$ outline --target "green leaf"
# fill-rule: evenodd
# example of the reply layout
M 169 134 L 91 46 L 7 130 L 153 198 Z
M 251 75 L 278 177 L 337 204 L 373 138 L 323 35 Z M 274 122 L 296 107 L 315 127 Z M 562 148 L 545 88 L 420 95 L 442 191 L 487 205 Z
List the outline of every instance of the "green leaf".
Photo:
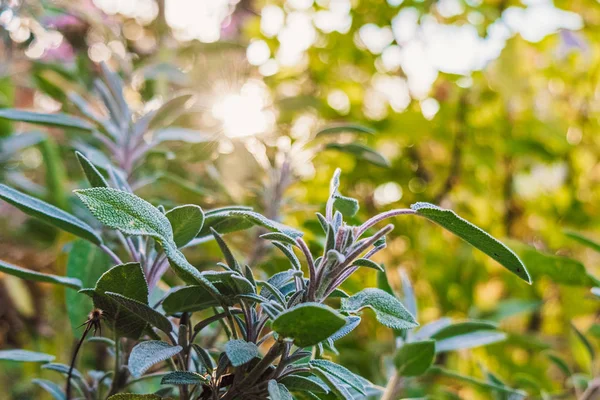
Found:
M 111 396 L 106 400 L 162 400 L 164 399 L 160 396 L 155 394 L 136 394 L 126 393 L 122 393 L 120 394 L 116 394 Z
M 231 363 L 235 367 L 240 366 L 249 362 L 259 355 L 258 348 L 255 343 L 249 342 L 242 340 L 231 340 L 226 343 L 225 347 L 225 351 Z
M 81 240 L 77 240 L 73 244 L 69 252 L 67 261 L 66 274 L 68 277 L 81 280 L 82 287 L 94 287 L 96 283 L 100 278 L 102 274 L 108 270 L 110 266 L 110 257 L 98 247 L 87 241 Z M 85 322 L 89 313 L 93 307 L 93 303 L 91 299 L 80 294 L 77 290 L 67 289 L 65 295 L 65 300 L 67 312 L 73 332 Z
M 147 305 L 148 299 L 148 288 L 141 265 L 138 263 L 128 263 L 115 266 L 103 274 L 97 282 L 95 289 L 89 290 L 82 290 L 82 292 L 92 297 L 95 307 L 103 310 L 105 319 L 110 322 L 118 337 L 128 337 L 134 339 L 138 339 L 148 323 L 130 311 L 108 296 L 106 292 L 118 293 L 128 298 L 136 300 Z
M 176 371 L 166 374 L 161 380 L 161 384 L 180 385 L 196 385 L 205 383 L 209 382 L 209 379 L 200 374 L 195 372 L 181 371 Z
M 172 292 L 166 297 L 162 304 L 163 308 L 167 314 L 173 314 L 181 312 L 192 312 L 199 311 L 220 305 L 215 299 L 214 295 L 202 286 L 186 286 Z
M 572 374 L 570 367 L 568 365 L 565 360 L 564 360 L 556 354 L 548 353 L 546 355 L 550 361 L 551 361 L 567 376 L 571 376 Z
M 211 235 L 210 230 L 211 227 L 219 233 L 222 234 L 248 229 L 254 226 L 261 226 L 272 232 L 277 232 L 282 233 L 292 238 L 302 237 L 302 232 L 267 218 L 256 212 L 238 207 L 215 210 L 212 210 L 205 213 L 205 223 L 198 237 Z
M 405 377 L 422 375 L 433 364 L 435 357 L 435 340 L 427 340 L 425 341 L 405 343 L 396 353 L 394 357 L 394 364 L 399 375 Z
M 346 319 L 345 325 L 339 330 L 329 337 L 330 340 L 335 341 L 340 339 L 348 334 L 354 330 L 361 322 L 361 318 L 357 316 L 348 316 Z
M 331 391 L 335 396 L 331 399 L 342 400 L 354 400 L 354 397 L 347 385 L 337 379 L 333 376 L 320 369 L 313 369 L 312 372 L 316 375 L 328 386 Z
M 65 400 L 66 397 L 61 387 L 55 383 L 51 381 L 43 379 L 33 379 L 31 382 L 39 386 L 47 392 L 56 400 Z
M 496 390 L 505 393 L 516 394 L 522 397 L 526 397 L 527 393 L 520 390 L 513 389 L 504 385 L 500 385 L 488 382 L 482 380 L 467 376 L 461 375 L 452 371 L 447 370 L 439 367 L 433 367 L 429 368 L 429 372 L 433 375 L 439 375 L 444 376 L 449 378 L 467 383 L 478 387 L 489 390 Z
M 285 386 L 281 384 L 274 380 L 268 380 L 268 392 L 271 400 L 293 400 L 292 396 Z
M 375 312 L 377 320 L 384 325 L 390 328 L 397 329 L 410 329 L 419 325 L 414 318 L 397 298 L 380 289 L 372 288 L 368 288 L 348 298 L 342 300 L 342 310 L 346 312 L 355 313 L 365 308 L 370 308 Z
M 358 133 L 375 134 L 376 132 L 375 130 L 369 127 L 361 125 L 355 124 L 338 124 L 334 125 L 328 126 L 320 130 L 316 133 L 315 137 L 319 137 L 332 134 L 343 133 L 343 132 Z
M 109 187 L 108 183 L 104 177 L 98 170 L 83 154 L 77 151 L 75 153 L 81 167 L 88 181 L 92 187 Z
M 0 271 L 26 280 L 41 282 L 52 283 L 62 285 L 70 288 L 79 289 L 83 286 L 79 279 L 42 273 L 15 266 L 0 259 Z
M 529 272 L 534 280 L 539 279 L 545 276 L 549 278 L 556 283 L 571 286 L 593 286 L 598 284 L 598 281 L 588 273 L 584 265 L 579 261 L 571 258 L 544 253 L 532 247 L 516 241 L 509 241 L 509 243 L 528 267 Z
M 173 243 L 168 242 L 163 244 L 163 248 L 168 260 L 169 260 L 171 266 L 175 271 L 186 283 L 193 284 L 199 284 L 205 287 L 216 299 L 220 299 L 220 294 L 216 287 L 205 278 L 195 267 L 190 264 L 182 253 L 175 247 L 177 246 Z
M 346 217 L 353 217 L 358 212 L 359 208 L 359 204 L 357 200 L 353 198 L 348 197 L 338 194 L 334 196 L 334 207 L 342 213 Z
M 54 356 L 47 354 L 25 350 L 17 349 L 12 350 L 0 350 L 0 361 L 4 360 L 5 361 L 27 362 L 38 363 L 47 363 L 52 362 L 55 358 Z
M 598 252 L 600 252 L 600 243 L 596 242 L 585 236 L 579 233 L 571 231 L 564 232 L 566 233 L 564 234 L 568 237 L 575 240 L 581 244 L 594 250 Z
M 153 137 L 153 142 L 157 144 L 168 141 L 180 141 L 193 144 L 198 143 L 214 142 L 218 140 L 218 136 L 214 134 L 197 130 L 178 127 L 169 127 L 156 131 Z
M 410 207 L 419 214 L 445 228 L 495 260 L 525 281 L 531 284 L 531 279 L 525 266 L 516 254 L 505 245 L 481 229 L 462 218 L 452 211 L 427 203 L 415 203 Z
M 580 342 L 583 344 L 589 356 L 592 363 L 595 357 L 595 352 L 594 348 L 590 342 L 584 334 L 572 323 L 571 322 L 571 327 L 575 333 Z
M 351 154 L 358 158 L 369 162 L 377 166 L 386 168 L 390 167 L 389 161 L 382 155 L 374 150 L 363 144 L 356 142 L 346 144 L 334 143 L 328 143 L 324 148 Z
M 87 207 L 93 215 L 105 225 L 111 228 L 116 229 L 127 235 L 141 235 L 150 236 L 158 240 L 171 242 L 173 238 L 172 228 L 168 219 L 154 206 L 134 194 L 111 188 L 97 188 L 75 190 L 76 194 Z
M 194 205 L 183 205 L 170 210 L 165 214 L 171 225 L 173 232 L 173 239 L 177 247 L 182 247 L 195 238 L 202 228 L 204 221 L 204 214 L 201 207 Z
M 309 361 L 309 366 L 313 372 L 320 371 L 324 372 L 327 375 L 331 376 L 340 381 L 348 385 L 363 395 L 366 394 L 363 382 L 358 376 L 346 368 L 340 365 L 327 360 L 319 359 Z
M 383 267 L 380 265 L 369 259 L 364 258 L 360 258 L 353 261 L 352 265 L 354 266 L 365 267 L 377 270 L 383 272 L 385 271 Z
M 184 349 L 180 346 L 173 346 L 165 342 L 156 340 L 139 342 L 132 350 L 129 359 L 128 366 L 132 376 L 137 378 L 141 376 L 152 366 L 158 363 L 166 360 L 180 353 Z
M 90 132 L 94 130 L 94 126 L 84 120 L 70 115 L 61 113 L 49 114 L 39 113 L 15 109 L 0 109 L 0 119 L 25 122 L 39 125 L 64 128 L 76 129 Z
M 497 326 L 493 323 L 486 321 L 466 321 L 446 326 L 430 336 L 436 340 L 436 352 L 443 352 L 478 347 L 506 340 L 506 334 L 502 332 L 497 331 Z
M 268 240 L 275 241 L 287 244 L 294 246 L 298 246 L 294 238 L 287 235 L 283 233 L 277 232 L 270 232 L 260 235 L 260 238 Z
M 40 200 L 20 192 L 0 183 L 0 198 L 15 206 L 27 214 L 82 238 L 88 240 L 97 245 L 102 244 L 102 239 L 89 225 L 72 215 L 60 209 Z
M 46 135 L 44 133 L 37 131 L 31 131 L 33 132 L 16 133 L 4 138 L 0 138 L 0 163 L 6 162 L 19 151 L 28 147 L 38 144 L 46 139 Z
M 171 333 L 173 329 L 169 320 L 163 315 L 146 304 L 136 300 L 128 298 L 117 293 L 107 292 L 105 294 L 127 309 L 131 312 L 151 325 L 161 330 L 167 334 Z
M 272 324 L 272 329 L 283 337 L 288 337 L 294 339 L 294 343 L 299 347 L 306 347 L 315 345 L 331 336 L 345 325 L 345 319 L 337 312 L 333 309 L 325 305 L 317 303 L 305 303 L 294 307 L 278 315 Z
M 328 393 L 329 389 L 322 380 L 317 377 L 313 375 L 307 375 L 307 376 L 291 374 L 284 377 L 280 382 L 287 387 L 290 391 L 305 391 L 317 393 Z

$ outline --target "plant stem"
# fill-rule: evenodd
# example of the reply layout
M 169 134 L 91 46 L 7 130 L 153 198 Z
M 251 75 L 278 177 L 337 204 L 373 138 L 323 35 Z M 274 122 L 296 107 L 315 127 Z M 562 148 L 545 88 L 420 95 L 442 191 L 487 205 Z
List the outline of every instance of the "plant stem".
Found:
M 122 262 L 120 258 L 109 248 L 106 245 L 102 244 L 99 247 L 107 254 L 110 256 L 114 263 L 115 262 L 117 264 L 122 264 Z
M 373 217 L 368 220 L 358 227 L 356 233 L 356 240 L 370 228 L 380 222 L 388 218 L 400 215 L 405 215 L 416 214 L 416 211 L 409 209 L 395 209 L 380 214 Z
M 380 400 L 394 400 L 398 397 L 397 396 L 398 389 L 401 384 L 401 378 L 396 371 L 394 373 L 391 378 L 387 385 L 383 394 Z
M 74 351 L 69 370 L 67 375 L 67 379 L 65 392 L 66 396 L 66 400 L 71 400 L 71 379 L 72 375 L 75 365 L 77 356 L 82 344 L 90 330 L 92 325 L 88 324 L 81 337 Z

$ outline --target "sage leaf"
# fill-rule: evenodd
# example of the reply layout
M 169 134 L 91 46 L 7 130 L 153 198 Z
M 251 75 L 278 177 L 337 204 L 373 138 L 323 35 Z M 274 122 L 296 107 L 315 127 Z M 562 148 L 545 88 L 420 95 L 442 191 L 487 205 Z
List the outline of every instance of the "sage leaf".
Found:
M 361 267 L 365 267 L 377 270 L 381 272 L 385 271 L 383 267 L 375 262 L 369 259 L 364 258 L 360 258 L 353 261 L 352 265 L 355 266 Z
M 39 113 L 15 109 L 0 109 L 0 119 L 25 122 L 40 125 L 54 127 L 75 129 L 90 132 L 94 130 L 94 126 L 84 120 L 71 115 L 61 113 L 49 114 Z
M 148 299 L 148 288 L 141 265 L 138 263 L 128 263 L 115 266 L 103 274 L 98 281 L 94 289 L 83 289 L 82 292 L 88 295 L 93 299 L 95 307 L 103 310 L 105 318 L 116 332 L 118 336 L 136 339 L 140 336 L 147 324 L 144 320 L 121 305 L 106 294 L 108 292 L 120 294 L 128 298 L 136 300 L 147 305 Z
M 194 205 L 183 205 L 170 210 L 165 214 L 171 225 L 173 233 L 173 239 L 175 243 L 179 248 L 184 246 L 196 237 L 196 236 L 200 231 L 204 222 L 204 214 L 201 207 Z
M 170 293 L 165 299 L 161 305 L 167 314 L 173 314 L 183 312 L 192 312 L 199 311 L 220 305 L 215 299 L 214 295 L 203 286 L 196 285 L 194 286 L 188 286 L 180 288 Z
M 53 355 L 25 350 L 17 349 L 12 350 L 0 350 L 0 361 L 4 360 L 5 361 L 27 362 L 36 363 L 47 363 L 52 362 L 55 358 Z
M 75 153 L 81 167 L 88 181 L 92 187 L 109 187 L 108 183 L 104 177 L 92 163 L 80 152 L 76 151 Z
M 126 393 L 122 393 L 120 394 L 116 394 L 111 396 L 106 400 L 162 400 L 164 399 L 160 396 L 155 394 L 138 394 Z
M 410 207 L 419 214 L 445 228 L 495 260 L 525 281 L 531 284 L 531 279 L 525 266 L 516 254 L 505 245 L 481 229 L 462 218 L 452 211 L 427 203 L 415 203 Z
M 38 378 L 32 380 L 32 384 L 33 383 L 39 386 L 52 396 L 56 400 L 65 400 L 66 398 L 62 388 L 55 383 L 51 381 L 43 379 L 36 379 Z
M 205 383 L 209 382 L 209 379 L 200 374 L 195 372 L 183 371 L 174 371 L 176 372 L 171 372 L 162 377 L 161 384 L 180 385 L 196 385 Z
M 131 193 L 111 188 L 98 188 L 74 190 L 76 194 L 87 207 L 93 215 L 105 225 L 111 228 L 116 229 L 127 235 L 141 235 L 150 236 L 161 241 L 171 242 L 173 238 L 172 228 L 168 219 L 155 207 L 146 201 Z
M 319 378 L 314 375 L 298 375 L 292 374 L 284 377 L 280 382 L 287 387 L 290 391 L 306 391 L 316 393 L 328 393 L 329 390 L 326 384 Z
M 166 360 L 180 353 L 184 349 L 180 346 L 173 346 L 165 342 L 156 340 L 139 342 L 132 350 L 128 362 L 129 369 L 132 375 L 137 378 L 143 375 L 149 368 L 158 363 Z
M 10 264 L 0 259 L 0 271 L 26 280 L 41 282 L 52 283 L 61 285 L 78 290 L 83 286 L 79 279 L 37 272 Z
M 573 239 L 581 244 L 598 252 L 600 252 L 600 243 L 597 242 L 579 233 L 571 231 L 566 231 L 565 235 L 570 238 Z
M 331 336 L 344 326 L 346 322 L 344 318 L 336 311 L 330 307 L 317 303 L 305 303 L 294 307 L 278 315 L 272 324 L 272 329 L 283 337 L 288 337 L 293 339 L 295 344 L 299 347 L 306 347 L 315 345 Z
M 269 380 L 268 385 L 268 392 L 271 400 L 294 400 L 291 394 L 283 384 L 278 383 L 274 380 Z
M 163 315 L 146 304 L 141 302 L 124 296 L 117 293 L 107 292 L 105 294 L 112 299 L 131 312 L 151 325 L 161 330 L 167 334 L 172 333 L 172 323 Z
M 404 377 L 417 376 L 421 375 L 426 372 L 428 368 L 432 365 L 435 358 L 435 340 L 427 340 L 425 341 L 405 343 L 396 353 L 394 357 L 394 364 L 399 375 Z
M 359 204 L 356 199 L 340 195 L 339 193 L 334 196 L 334 207 L 339 210 L 342 215 L 346 217 L 351 217 L 355 216 L 359 209 Z
M 231 363 L 235 367 L 240 366 L 249 362 L 258 356 L 259 352 L 256 344 L 242 340 L 231 340 L 226 343 L 225 347 L 225 351 Z
M 340 365 L 327 360 L 319 359 L 309 361 L 309 366 L 312 371 L 321 371 L 348 385 L 363 395 L 366 394 L 363 382 L 358 376 L 346 368 Z
M 387 327 L 400 330 L 413 328 L 419 325 L 415 319 L 397 298 L 380 289 L 372 288 L 368 288 L 348 298 L 342 300 L 342 310 L 346 312 L 355 313 L 365 308 L 371 308 L 375 313 L 377 320 Z
M 0 184 L 0 198 L 15 206 L 27 214 L 66 231 L 91 242 L 98 245 L 102 244 L 102 239 L 89 225 L 72 215 L 52 205 L 11 188 L 3 184 Z

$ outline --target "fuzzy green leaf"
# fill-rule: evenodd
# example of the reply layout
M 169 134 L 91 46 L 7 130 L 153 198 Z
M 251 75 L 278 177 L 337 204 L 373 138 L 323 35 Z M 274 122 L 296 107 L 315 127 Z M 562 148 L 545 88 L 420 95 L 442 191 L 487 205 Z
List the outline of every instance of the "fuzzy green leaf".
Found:
M 283 337 L 288 337 L 294 339 L 294 343 L 299 347 L 306 347 L 315 345 L 331 336 L 345 325 L 345 319 L 335 310 L 325 305 L 316 303 L 305 303 L 294 307 L 278 315 L 272 324 L 273 330 Z
M 88 181 L 92 187 L 109 187 L 108 183 L 104 177 L 98 170 L 83 154 L 78 151 L 75 152 L 78 161 Z
M 161 380 L 161 384 L 166 385 L 166 384 L 175 385 L 196 385 L 206 383 L 210 380 L 202 375 L 195 372 L 181 371 L 175 371 L 163 376 Z
M 313 372 L 317 371 L 321 371 L 348 385 L 363 395 L 366 394 L 363 382 L 358 376 L 346 368 L 340 365 L 327 360 L 319 359 L 309 361 L 309 366 Z
M 268 392 L 271 400 L 294 400 L 291 394 L 284 385 L 281 384 L 274 380 L 269 380 L 268 385 Z
M 355 313 L 365 308 L 370 308 L 375 312 L 377 320 L 384 325 L 390 328 L 397 329 L 410 329 L 419 326 L 415 319 L 402 304 L 397 298 L 380 289 L 372 288 L 368 288 L 346 299 L 342 299 L 342 310 L 351 313 Z
M 55 383 L 51 381 L 43 379 L 33 379 L 32 382 L 39 386 L 52 396 L 56 400 L 65 400 L 66 398 L 62 388 Z
M 20 192 L 0 183 L 0 198 L 15 206 L 27 214 L 43 221 L 94 243 L 98 245 L 102 244 L 102 239 L 89 225 L 72 215 L 60 209 L 45 202 Z
M 358 212 L 359 208 L 359 204 L 356 199 L 340 195 L 339 193 L 334 196 L 334 207 L 341 212 L 342 215 L 346 217 L 353 217 Z
M 432 365 L 435 358 L 435 340 L 427 340 L 425 341 L 405 343 L 396 353 L 394 357 L 394 364 L 399 375 L 404 377 L 421 375 Z
M 184 349 L 180 346 L 173 346 L 165 342 L 156 340 L 139 342 L 132 350 L 129 359 L 128 366 L 131 373 L 135 378 L 139 377 L 152 366 L 158 363 L 166 360 L 180 353 Z
M 249 362 L 258 356 L 259 352 L 256 344 L 242 340 L 231 340 L 225 344 L 225 351 L 231 363 L 235 367 L 240 366 Z
M 514 252 L 505 245 L 481 229 L 462 218 L 452 211 L 427 203 L 415 203 L 410 207 L 420 215 L 421 215 L 448 230 L 497 261 L 503 266 L 527 282 L 531 284 L 531 279 L 527 270 L 524 264 Z
M 87 207 L 93 215 L 105 225 L 111 228 L 116 229 L 127 235 L 147 235 L 162 241 L 172 242 L 173 238 L 172 228 L 168 219 L 154 206 L 134 194 L 115 189 L 114 188 L 96 188 L 75 190 L 76 194 Z
M 204 222 L 204 214 L 201 207 L 194 205 L 183 205 L 169 210 L 165 215 L 171 224 L 173 233 L 173 239 L 177 247 L 181 247 L 193 240 L 200 231 Z
M 0 119 L 25 122 L 40 125 L 53 127 L 66 128 L 88 131 L 93 131 L 95 127 L 86 121 L 71 115 L 61 113 L 49 114 L 39 113 L 15 109 L 0 109 Z
M 116 394 L 111 396 L 106 400 L 162 400 L 164 399 L 160 396 L 155 394 L 138 394 L 126 393 L 122 393 L 120 394 Z
M 141 334 L 148 323 L 108 296 L 106 292 L 118 293 L 128 298 L 136 300 L 147 305 L 148 299 L 148 288 L 141 265 L 138 263 L 128 263 L 115 266 L 103 274 L 97 282 L 95 289 L 84 289 L 82 292 L 92 297 L 95 306 L 103 311 L 105 320 L 109 321 L 118 336 L 126 337 L 137 339 Z
M 47 354 L 25 350 L 17 349 L 12 350 L 0 350 L 0 361 L 4 360 L 5 361 L 27 362 L 38 363 L 47 363 L 52 362 L 55 358 L 54 356 Z
M 79 279 L 42 273 L 30 270 L 13 265 L 1 260 L 0 261 L 0 271 L 26 280 L 58 284 L 75 289 L 79 289 L 83 286 Z
M 369 259 L 364 258 L 360 258 L 353 261 L 352 265 L 354 266 L 365 267 L 377 270 L 381 272 L 385 271 L 383 267 L 375 262 Z
M 117 293 L 107 292 L 105 294 L 112 299 L 131 312 L 151 325 L 161 330 L 167 334 L 172 333 L 172 326 L 169 320 L 163 315 L 146 304 L 141 302 L 124 296 Z
M 181 312 L 192 312 L 199 311 L 219 305 L 212 294 L 203 286 L 195 285 L 197 286 L 191 286 L 183 287 L 172 292 L 166 297 L 162 304 L 163 308 L 167 314 L 173 314 Z
M 307 391 L 317 393 L 328 393 L 329 391 L 328 387 L 322 380 L 317 377 L 313 375 L 296 375 L 292 374 L 287 376 L 283 378 L 280 382 L 287 387 L 290 391 Z

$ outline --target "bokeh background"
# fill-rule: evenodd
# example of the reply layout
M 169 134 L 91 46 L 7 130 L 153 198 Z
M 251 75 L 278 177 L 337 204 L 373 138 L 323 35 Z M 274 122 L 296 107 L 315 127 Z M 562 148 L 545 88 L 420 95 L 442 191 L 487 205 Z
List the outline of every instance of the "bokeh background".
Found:
M 570 391 L 571 380 L 592 378 L 599 371 L 571 326 L 576 326 L 596 346 L 598 303 L 588 291 L 594 283 L 584 272 L 598 276 L 599 253 L 568 237 L 572 231 L 600 240 L 600 85 L 600 2 L 593 0 L 118 0 L 44 1 L 0 0 L 0 106 L 31 109 L 43 112 L 75 112 L 68 93 L 88 96 L 101 61 L 124 76 L 126 100 L 136 113 L 155 109 L 175 93 L 185 91 L 196 95 L 193 110 L 173 123 L 207 138 L 199 143 L 173 143 L 153 150 L 144 166 L 136 193 L 154 202 L 169 205 L 192 203 L 208 208 L 235 203 L 250 205 L 270 217 L 304 229 L 317 241 L 314 213 L 323 209 L 334 169 L 342 168 L 342 192 L 361 201 L 357 222 L 382 211 L 424 200 L 450 208 L 500 238 L 507 238 L 527 264 L 537 264 L 533 285 L 527 285 L 457 239 L 425 221 L 399 217 L 386 249 L 377 258 L 386 265 L 391 285 L 400 292 L 400 269 L 414 282 L 421 324 L 442 317 L 492 319 L 510 334 L 505 343 L 450 354 L 443 363 L 465 374 L 479 376 L 482 365 L 507 381 L 534 393 Z M 65 311 L 65 290 L 0 274 L 0 348 L 21 347 L 55 354 L 66 364 L 74 339 Z M 90 148 L 85 139 L 58 129 L 42 129 L 46 140 L 18 151 L 0 147 L 0 180 L 74 212 L 82 212 L 70 191 L 85 184 L 72 150 Z M 64 273 L 71 237 L 32 220 L 4 202 L 0 206 L 0 257 L 8 262 L 44 272 Z M 368 316 L 358 330 L 339 343 L 341 363 L 383 386 L 390 375 L 388 359 L 394 348 L 394 335 Z M 0 371 L 1 399 L 42 399 L 44 395 L 29 380 L 43 373 L 36 365 L 2 364 Z M 253 230 L 228 236 L 237 253 L 266 273 L 282 269 L 285 261 L 258 240 Z M 319 129 L 340 122 L 360 124 L 376 131 L 375 135 L 342 134 L 329 146 L 313 137 Z M 218 247 L 208 242 L 187 254 L 196 266 L 210 269 L 219 258 Z M 443 386 L 461 399 L 490 395 L 449 381 Z M 344 285 L 349 293 L 376 281 L 375 272 L 365 271 Z M 547 352 L 562 356 L 575 374 L 568 380 L 548 361 Z M 30 125 L 0 121 L 0 138 L 34 129 Z M 105 357 L 89 349 L 80 362 L 92 369 Z M 349 144 L 366 143 L 382 156 L 375 156 Z M 426 390 L 415 385 L 415 397 Z

